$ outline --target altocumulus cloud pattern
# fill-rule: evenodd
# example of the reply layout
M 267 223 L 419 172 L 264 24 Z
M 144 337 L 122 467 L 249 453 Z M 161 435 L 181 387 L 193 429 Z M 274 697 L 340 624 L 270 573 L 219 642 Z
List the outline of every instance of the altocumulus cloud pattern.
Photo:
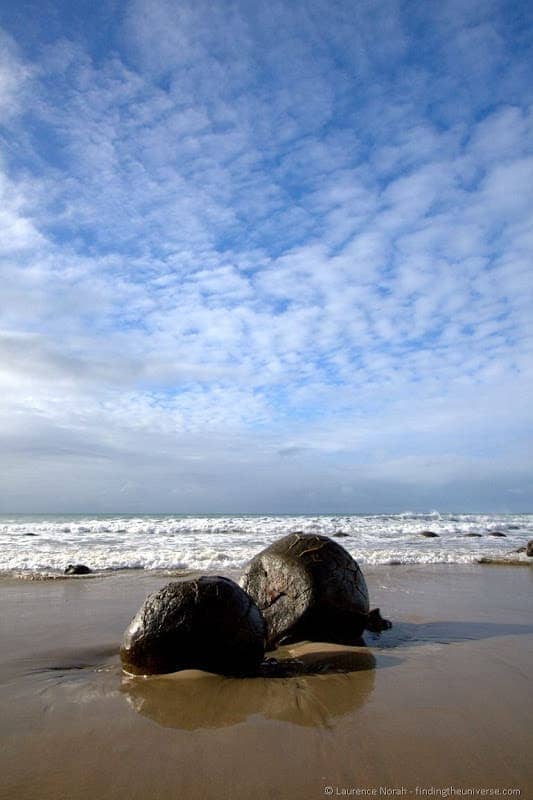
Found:
M 375 511 L 433 508 L 516 511 L 531 509 L 531 337 L 533 224 L 532 5 L 526 2 L 451 0 L 443 3 L 298 0 L 294 2 L 139 0 L 3 3 L 0 18 L 0 358 L 1 510 L 246 511 Z

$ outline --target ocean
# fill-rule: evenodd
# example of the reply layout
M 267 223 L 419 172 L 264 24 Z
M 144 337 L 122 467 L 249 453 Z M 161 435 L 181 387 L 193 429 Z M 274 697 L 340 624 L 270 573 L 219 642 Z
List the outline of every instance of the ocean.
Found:
M 25 575 L 62 573 L 68 563 L 84 563 L 94 570 L 109 574 L 118 570 L 132 569 L 155 570 L 189 570 L 205 572 L 224 572 L 239 569 L 256 553 L 278 538 L 291 532 L 319 533 L 334 537 L 345 534 L 337 539 L 361 564 L 472 564 L 483 557 L 498 558 L 511 556 L 527 562 L 525 554 L 516 555 L 516 550 L 533 537 L 533 514 L 454 514 L 434 512 L 427 514 L 405 513 L 398 514 L 352 515 L 204 515 L 0 515 L 0 572 Z M 422 531 L 432 531 L 437 537 L 425 538 Z

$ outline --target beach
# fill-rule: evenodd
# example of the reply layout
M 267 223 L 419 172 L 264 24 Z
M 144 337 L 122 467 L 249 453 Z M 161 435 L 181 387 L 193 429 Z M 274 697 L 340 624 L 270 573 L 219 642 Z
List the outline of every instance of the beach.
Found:
M 287 678 L 230 679 L 193 671 L 150 678 L 130 678 L 121 673 L 118 650 L 123 631 L 147 594 L 179 576 L 131 570 L 111 575 L 35 580 L 3 578 L 0 584 L 1 604 L 1 797 L 46 800 L 100 798 L 155 800 L 163 797 L 223 800 L 227 798 L 317 798 L 327 796 L 499 796 L 532 797 L 533 708 L 530 686 L 533 657 L 533 570 L 524 566 L 426 565 L 365 566 L 372 604 L 393 621 L 393 629 L 380 635 L 365 632 L 365 643 L 356 648 L 307 642 L 278 649 L 275 657 L 302 657 L 308 665 L 308 674 Z
M 533 2 L 366 0 L 99 0 L 0 1 L 0 800 L 297 800 L 389 798 L 533 798 L 533 280 Z

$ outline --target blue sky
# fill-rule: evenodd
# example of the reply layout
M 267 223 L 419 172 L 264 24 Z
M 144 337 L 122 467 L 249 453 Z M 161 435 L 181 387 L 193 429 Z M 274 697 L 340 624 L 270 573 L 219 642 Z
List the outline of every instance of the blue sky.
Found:
M 532 465 L 533 9 L 527 2 L 357 2 L 316 0 L 267 3 L 148 0 L 88 2 L 0 2 L 0 511 L 250 511 L 533 510 Z

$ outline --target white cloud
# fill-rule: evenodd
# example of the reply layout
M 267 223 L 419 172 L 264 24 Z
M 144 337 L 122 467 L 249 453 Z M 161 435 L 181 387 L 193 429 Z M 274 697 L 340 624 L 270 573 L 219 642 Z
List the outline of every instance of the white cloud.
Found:
M 402 4 L 389 3 L 390 17 L 375 18 L 372 4 L 360 3 L 354 18 L 341 3 L 325 21 L 319 1 L 298 10 L 275 4 L 268 22 L 261 7 L 222 10 L 162 0 L 130 4 L 118 51 L 93 60 L 83 44 L 65 39 L 40 51 L 30 65 L 9 44 L 9 86 L 27 86 L 4 94 L 12 113 L 23 105 L 30 118 L 9 118 L 20 147 L 15 155 L 5 146 L 0 192 L 0 265 L 2 284 L 0 432 L 3 436 L 7 497 L 26 497 L 20 485 L 32 448 L 51 475 L 65 476 L 75 462 L 87 478 L 92 502 L 130 485 L 147 485 L 153 467 L 161 490 L 147 489 L 147 503 L 179 502 L 171 476 L 188 474 L 191 459 L 203 464 L 185 483 L 183 498 L 198 509 L 219 480 L 215 505 L 242 480 L 248 509 L 280 494 L 280 509 L 310 489 L 322 504 L 353 480 L 376 502 L 380 480 L 399 503 L 403 486 L 414 504 L 416 481 L 435 489 L 474 472 L 486 483 L 507 470 L 516 478 L 528 472 L 520 445 L 530 426 L 532 196 L 531 105 L 498 95 L 498 73 L 505 84 L 505 36 L 481 4 L 463 8 L 462 25 L 443 11 L 432 20 L 432 34 L 484 95 L 486 82 L 493 80 L 494 109 L 473 119 L 474 100 L 452 114 L 458 65 L 436 73 L 435 115 L 428 86 L 429 57 L 413 72 L 398 69 L 413 44 Z M 83 487 L 76 483 L 75 503 L 84 505 Z
M 6 32 L 0 29 L 0 115 L 6 123 L 19 112 L 28 96 L 28 84 L 31 79 L 34 70 L 21 59 L 15 42 Z

